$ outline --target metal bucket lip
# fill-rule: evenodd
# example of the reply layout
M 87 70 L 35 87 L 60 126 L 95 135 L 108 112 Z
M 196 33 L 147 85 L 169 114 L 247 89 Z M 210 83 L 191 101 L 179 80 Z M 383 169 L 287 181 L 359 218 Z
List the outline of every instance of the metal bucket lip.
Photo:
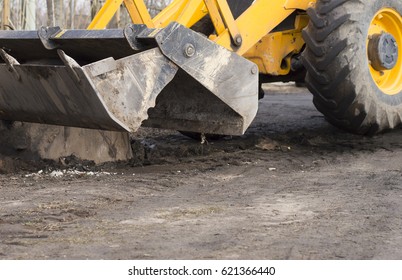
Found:
M 48 39 L 53 43 L 52 47 L 47 46 L 39 34 L 42 30 L 36 31 L 19 31 L 0 30 L 0 48 L 5 50 L 22 64 L 29 63 L 33 61 L 42 61 L 42 63 L 53 60 L 55 62 L 59 60 L 57 49 L 61 49 L 71 56 L 81 65 L 95 62 L 108 57 L 119 59 L 139 52 L 131 47 L 124 34 L 124 29 L 86 30 L 79 29 L 75 30 L 65 30 L 55 27 L 54 29 L 59 30 Z

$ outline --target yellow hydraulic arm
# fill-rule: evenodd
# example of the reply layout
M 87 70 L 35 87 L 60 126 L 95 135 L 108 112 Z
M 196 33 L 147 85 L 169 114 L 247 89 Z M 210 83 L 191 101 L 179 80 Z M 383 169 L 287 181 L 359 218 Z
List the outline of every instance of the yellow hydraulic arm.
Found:
M 301 36 L 301 31 L 308 23 L 308 16 L 302 13 L 296 15 L 295 28 L 290 30 L 272 33 L 271 32 L 288 17 L 297 11 L 303 11 L 315 3 L 315 0 L 257 0 L 242 14 L 235 20 L 226 0 L 175 0 L 156 16 L 152 19 L 143 0 L 107 0 L 87 29 L 104 29 L 121 5 L 124 4 L 134 24 L 144 24 L 150 28 L 162 28 L 175 21 L 189 28 L 208 14 L 215 28 L 215 34 L 208 34 L 210 39 L 222 46 L 257 63 L 261 73 L 276 75 L 286 75 L 290 70 L 290 55 L 301 52 L 304 42 Z
M 145 3 L 141 0 L 107 0 L 100 10 L 96 15 L 88 27 L 88 29 L 102 29 L 106 27 L 122 4 L 124 2 L 127 9 L 133 22 L 137 24 L 144 24 L 151 28 L 154 27 L 151 17 L 147 10 Z
M 175 21 L 187 27 L 191 27 L 193 25 L 208 13 L 203 0 L 175 0 L 160 13 L 152 19 L 143 0 L 107 0 L 88 27 L 88 29 L 104 29 L 113 17 L 122 4 L 124 4 L 134 24 L 144 24 L 150 28 L 159 28 L 164 27 L 173 21 Z
M 245 13 L 235 20 L 232 15 L 228 4 L 226 0 L 175 0 L 160 13 L 152 19 L 143 0 L 107 0 L 88 27 L 88 29 L 101 29 L 105 28 L 121 5 L 124 4 L 134 24 L 144 24 L 151 28 L 157 28 L 164 27 L 171 22 L 175 21 L 189 28 L 204 16 L 209 13 L 218 35 L 215 41 L 220 44 L 230 49 L 231 42 L 230 37 L 234 38 L 240 36 L 244 38 L 241 43 L 242 47 L 233 51 L 241 54 L 245 52 L 260 39 L 268 33 L 297 9 L 304 10 L 310 5 L 316 1 L 314 0 L 256 0 Z M 240 40 L 235 41 L 235 45 L 240 45 Z

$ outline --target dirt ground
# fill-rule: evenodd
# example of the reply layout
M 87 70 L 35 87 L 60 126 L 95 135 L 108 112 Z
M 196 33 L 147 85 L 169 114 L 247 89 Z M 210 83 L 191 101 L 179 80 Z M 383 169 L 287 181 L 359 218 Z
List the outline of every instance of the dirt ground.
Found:
M 313 107 L 310 94 L 304 89 L 284 85 L 266 87 L 267 96 L 260 102 L 260 110 L 256 120 L 244 137 L 230 137 L 202 144 L 182 136 L 178 132 L 143 129 L 133 137 L 132 145 L 137 157 L 131 161 L 94 166 L 91 162 L 79 162 L 74 157 L 63 159 L 59 163 L 22 161 L 17 157 L 0 157 L 0 259 L 402 259 L 402 129 L 370 138 L 352 135 L 331 127 Z

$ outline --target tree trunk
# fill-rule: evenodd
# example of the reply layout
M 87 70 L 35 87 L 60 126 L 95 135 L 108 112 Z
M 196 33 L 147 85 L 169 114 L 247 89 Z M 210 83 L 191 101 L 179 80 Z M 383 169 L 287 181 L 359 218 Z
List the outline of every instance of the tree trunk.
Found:
M 74 25 L 75 9 L 75 2 L 76 1 L 72 0 L 70 2 L 70 28 L 73 29 L 74 29 Z
M 102 3 L 101 2 L 103 1 L 99 0 L 92 0 L 91 3 L 91 19 L 95 19 L 94 18 L 101 7 Z
M 48 15 L 47 24 L 48 26 L 52 26 L 55 21 L 54 16 L 54 14 L 53 9 L 54 11 L 53 5 L 54 7 L 53 2 L 53 0 L 46 0 L 47 6 L 47 17 Z
M 10 24 L 9 19 L 10 21 L 10 0 L 3 0 L 2 20 L 1 29 L 5 29 L 8 28 L 9 24 Z
M 36 1 L 34 0 L 25 0 L 24 3 L 25 4 L 24 15 L 23 15 L 25 20 L 24 23 L 24 29 L 27 30 L 36 30 Z
M 48 26 L 59 26 L 63 28 L 65 24 L 65 19 L 62 17 L 63 13 L 63 1 L 61 0 L 46 0 L 47 4 L 48 22 Z

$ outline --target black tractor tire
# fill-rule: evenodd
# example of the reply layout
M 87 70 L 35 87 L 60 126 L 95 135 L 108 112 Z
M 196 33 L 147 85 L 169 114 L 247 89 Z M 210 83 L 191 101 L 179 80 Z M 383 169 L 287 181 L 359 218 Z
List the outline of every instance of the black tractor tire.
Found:
M 326 118 L 333 125 L 353 133 L 370 135 L 400 126 L 402 119 L 402 90 L 398 93 L 388 94 L 376 84 L 370 73 L 370 67 L 367 46 L 369 35 L 369 28 L 375 15 L 384 8 L 390 8 L 402 15 L 402 0 L 317 0 L 316 5 L 306 10 L 311 20 L 303 33 L 303 37 L 306 43 L 306 47 L 302 55 L 303 63 L 307 70 L 306 83 L 308 89 L 312 92 L 314 105 Z M 402 57 L 399 57 L 397 64 L 401 64 Z M 401 43 L 398 48 L 402 48 Z

